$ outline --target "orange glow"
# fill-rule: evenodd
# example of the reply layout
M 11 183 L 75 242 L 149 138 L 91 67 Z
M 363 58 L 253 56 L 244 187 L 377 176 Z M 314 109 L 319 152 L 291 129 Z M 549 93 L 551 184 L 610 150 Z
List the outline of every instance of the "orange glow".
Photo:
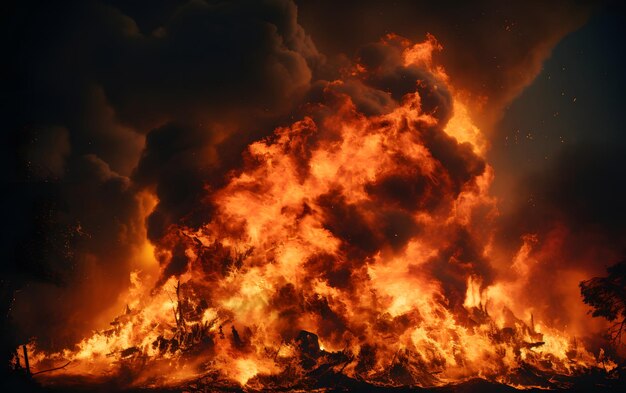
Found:
M 534 240 L 530 235 L 510 265 L 518 279 L 505 281 L 483 276 L 492 254 L 492 221 L 497 212 L 494 199 L 488 193 L 494 170 L 482 164 L 488 145 L 464 103 L 455 94 L 450 120 L 422 111 L 424 100 L 417 92 L 404 95 L 402 104 L 388 113 L 368 117 L 358 111 L 349 96 L 326 89 L 334 104 L 322 107 L 325 116 L 309 116 L 274 131 L 274 136 L 252 143 L 246 151 L 246 168 L 233 173 L 224 187 L 207 196 L 216 211 L 200 228 L 172 227 L 165 243 L 153 246 L 146 242 L 139 252 L 125 304 L 128 308 L 110 326 L 84 339 L 75 348 L 53 354 L 38 351 L 33 343 L 30 348 L 34 370 L 72 360 L 61 373 L 93 376 L 112 375 L 124 368 L 132 370 L 135 385 L 168 385 L 208 375 L 243 386 L 264 387 L 270 374 L 292 386 L 316 365 L 332 364 L 336 372 L 380 386 L 438 386 L 478 377 L 520 387 L 524 385 L 512 377 L 524 364 L 561 375 L 572 375 L 599 365 L 597 358 L 566 332 L 551 328 L 539 320 L 530 322 L 533 309 L 516 301 L 528 288 L 527 275 L 535 262 L 530 253 Z M 403 40 L 404 66 L 422 66 L 442 84 L 449 84 L 445 71 L 434 63 L 432 54 L 443 48 L 430 34 L 425 42 L 414 45 Z M 172 259 L 174 244 L 184 247 L 187 266 L 181 277 L 169 277 L 164 285 L 154 288 L 154 250 Z M 150 201 L 146 211 L 151 211 L 156 201 Z M 400 38 L 389 35 L 384 43 Z

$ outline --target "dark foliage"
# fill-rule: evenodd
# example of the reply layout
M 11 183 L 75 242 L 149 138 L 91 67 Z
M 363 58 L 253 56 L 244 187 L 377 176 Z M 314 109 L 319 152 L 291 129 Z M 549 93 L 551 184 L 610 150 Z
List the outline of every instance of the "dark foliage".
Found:
M 594 317 L 604 317 L 609 321 L 614 322 L 609 331 L 612 340 L 618 343 L 622 343 L 622 334 L 626 325 L 626 259 L 618 263 L 607 268 L 608 276 L 604 277 L 595 277 L 580 283 L 581 292 L 584 302 L 594 308 L 591 312 Z

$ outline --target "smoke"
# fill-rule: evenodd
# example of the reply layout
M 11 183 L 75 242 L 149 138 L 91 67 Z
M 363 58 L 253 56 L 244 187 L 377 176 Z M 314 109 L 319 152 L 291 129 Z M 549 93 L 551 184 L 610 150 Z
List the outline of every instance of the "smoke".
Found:
M 557 1 L 547 3 L 536 1 L 504 4 L 496 0 L 488 0 L 464 4 L 437 2 L 394 1 L 392 5 L 377 0 L 332 2 L 304 1 L 298 2 L 301 23 L 314 38 L 317 46 L 330 57 L 344 55 L 351 57 L 362 46 L 375 41 L 386 34 L 393 33 L 415 40 L 429 33 L 433 34 L 445 49 L 439 56 L 451 78 L 452 85 L 467 92 L 472 97 L 473 115 L 480 115 L 478 119 L 488 132 L 500 117 L 504 108 L 526 86 L 534 79 L 554 45 L 570 32 L 584 24 L 592 10 L 598 7 L 598 3 Z
M 233 176 L 231 171 L 247 165 L 244 147 L 308 113 L 327 139 L 337 135 L 323 120 L 348 95 L 358 111 L 367 116 L 390 114 L 417 85 L 422 110 L 438 121 L 438 127 L 424 127 L 418 138 L 438 163 L 439 185 L 428 181 L 422 168 L 396 158 L 400 170 L 376 179 L 365 187 L 369 199 L 385 208 L 378 210 L 348 202 L 339 190 L 330 190 L 316 200 L 325 228 L 341 241 L 348 265 L 385 248 L 397 253 L 423 229 L 411 216 L 418 210 L 431 212 L 445 210 L 459 193 L 486 170 L 485 163 L 465 144 L 459 144 L 441 130 L 453 113 L 451 94 L 439 78 L 422 68 L 401 63 L 402 40 L 396 37 L 381 45 L 379 39 L 392 31 L 415 41 L 432 32 L 446 49 L 438 55 L 454 85 L 468 94 L 486 124 L 492 124 L 503 108 L 535 76 L 554 43 L 583 22 L 591 7 L 557 2 L 502 8 L 498 2 L 487 1 L 454 8 L 440 2 L 433 4 L 359 2 L 358 6 L 347 2 L 236 1 L 107 2 L 93 0 L 50 5 L 46 1 L 14 4 L 6 38 L 12 55 L 8 127 L 12 152 L 6 155 L 16 197 L 9 197 L 9 222 L 15 230 L 4 249 L 10 250 L 5 274 L 20 288 L 12 315 L 25 337 L 35 335 L 51 346 L 65 346 L 118 311 L 109 309 L 128 286 L 129 271 L 137 268 L 146 236 L 155 246 L 165 273 L 161 280 L 184 271 L 188 262 L 179 237 L 172 238 L 171 227 L 199 228 L 214 216 L 213 191 L 223 188 Z M 467 273 L 480 273 L 488 281 L 491 273 L 468 231 L 458 228 L 449 244 L 426 264 L 443 283 L 450 298 L 460 303 Z M 322 253 L 306 262 L 333 287 L 352 288 L 351 274 L 358 266 L 340 266 Z M 321 141 L 310 138 L 293 155 L 306 175 L 309 151 Z M 340 315 L 332 315 L 322 300 L 309 304 L 328 317 L 328 334 L 344 323 Z M 288 326 L 291 289 L 286 285 L 273 301 L 284 309 Z M 149 216 L 145 194 L 153 194 L 159 201 Z M 353 59 L 365 70 L 358 76 L 348 72 Z M 462 262 L 475 260 L 478 271 Z M 308 206 L 301 206 L 300 214 L 306 217 Z M 170 248 L 172 256 L 158 252 Z
M 43 342 L 62 347 L 117 313 L 109 308 L 127 288 L 129 272 L 141 266 L 147 208 L 145 191 L 155 194 L 160 203 L 147 222 L 147 237 L 156 242 L 170 223 L 178 223 L 191 214 L 206 184 L 218 184 L 223 173 L 238 165 L 244 145 L 270 131 L 275 120 L 289 113 L 308 89 L 315 63 L 321 61 L 313 43 L 296 21 L 296 6 L 288 1 L 208 3 L 200 1 L 164 2 L 153 11 L 139 3 L 119 4 L 98 1 L 74 2 L 52 5 L 39 1 L 14 6 L 15 19 L 10 26 L 14 95 L 8 127 L 13 131 L 14 183 L 19 199 L 10 201 L 21 213 L 15 214 L 15 220 L 25 221 L 7 246 L 13 260 L 7 271 L 21 288 L 12 317 L 24 332 L 22 340 L 36 334 Z M 60 242 L 57 252 L 43 251 L 44 244 Z M 44 276 L 42 283 L 29 283 L 32 277 Z M 57 241 L 69 236 L 73 243 Z M 30 248 L 43 248 L 34 256 Z M 126 11 L 140 19 L 140 26 Z M 24 258 L 37 260 L 19 264 Z

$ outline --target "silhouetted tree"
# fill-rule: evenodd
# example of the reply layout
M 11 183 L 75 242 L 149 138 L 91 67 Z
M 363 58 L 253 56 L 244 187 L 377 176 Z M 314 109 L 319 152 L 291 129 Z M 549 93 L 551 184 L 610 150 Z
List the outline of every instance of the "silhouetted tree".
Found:
M 591 314 L 595 317 L 604 317 L 609 321 L 614 322 L 609 330 L 610 337 L 616 343 L 622 343 L 622 335 L 626 327 L 626 259 L 616 264 L 607 268 L 608 276 L 604 277 L 595 277 L 589 280 L 583 281 L 579 284 L 584 302 L 594 308 Z

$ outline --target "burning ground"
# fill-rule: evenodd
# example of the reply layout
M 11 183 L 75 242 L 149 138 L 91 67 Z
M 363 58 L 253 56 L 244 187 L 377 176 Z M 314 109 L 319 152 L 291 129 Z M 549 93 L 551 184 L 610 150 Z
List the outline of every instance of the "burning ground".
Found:
M 606 382 L 618 371 L 615 361 L 606 355 L 599 334 L 605 326 L 579 315 L 586 310 L 579 297 L 566 299 L 580 306 L 537 305 L 537 297 L 556 304 L 565 296 L 556 288 L 534 288 L 535 278 L 543 276 L 542 260 L 553 256 L 567 230 L 542 237 L 532 230 L 519 235 L 517 244 L 501 244 L 497 198 L 489 192 L 495 174 L 487 159 L 489 135 L 480 129 L 491 125 L 501 108 L 538 70 L 510 77 L 508 92 L 494 93 L 489 111 L 488 90 L 475 91 L 464 72 L 446 73 L 445 45 L 429 34 L 418 43 L 392 33 L 360 47 L 353 56 L 324 57 L 297 21 L 296 7 L 289 2 L 245 3 L 167 3 L 150 17 L 132 19 L 136 9 L 91 2 L 58 11 L 90 16 L 87 36 L 98 46 L 75 44 L 86 53 L 74 66 L 89 83 L 61 87 L 67 102 L 58 103 L 59 114 L 41 114 L 41 124 L 26 129 L 27 176 L 50 185 L 35 198 L 41 206 L 34 218 L 43 241 L 23 260 L 40 273 L 39 284 L 30 284 L 16 297 L 13 316 L 24 325 L 53 321 L 38 339 L 26 340 L 31 370 L 65 367 L 37 377 L 44 384 L 116 381 L 118 387 L 275 390 L 345 387 L 438 387 L 478 379 L 516 387 L 567 388 L 582 376 Z M 548 36 L 548 43 L 584 19 L 580 10 Z M 563 280 L 577 284 L 591 269 L 577 267 Z M 550 45 L 540 40 L 533 52 L 538 65 Z M 11 364 L 25 364 L 20 351 Z M 62 50 L 68 39 L 62 34 L 57 43 Z M 33 309 L 61 314 L 52 318 Z

